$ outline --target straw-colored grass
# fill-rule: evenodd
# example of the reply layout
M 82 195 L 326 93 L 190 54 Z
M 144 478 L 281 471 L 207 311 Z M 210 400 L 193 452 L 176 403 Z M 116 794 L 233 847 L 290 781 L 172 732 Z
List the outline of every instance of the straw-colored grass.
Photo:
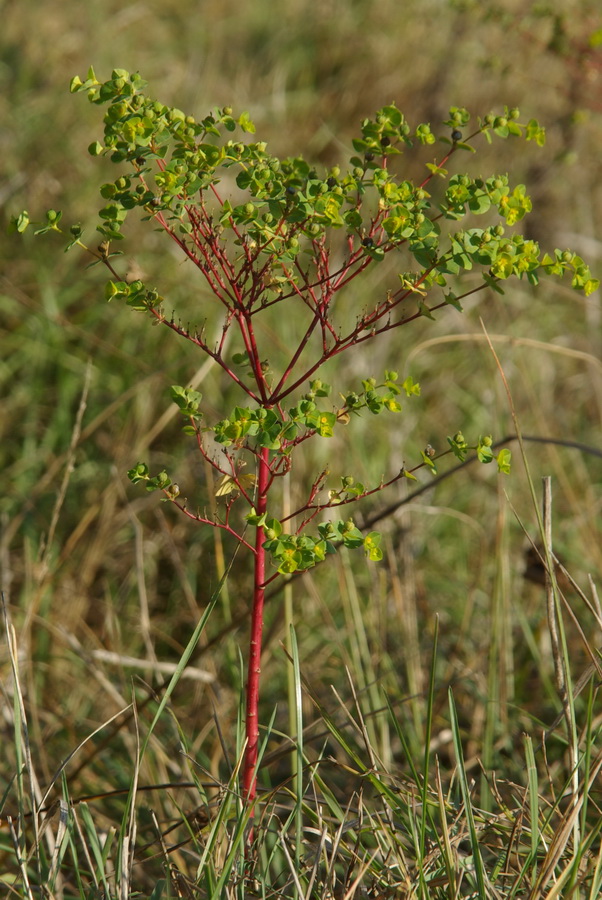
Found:
M 10 236 L 0 246 L 1 566 L 5 624 L 0 654 L 3 699 L 0 774 L 0 882 L 4 896 L 74 898 L 182 897 L 409 898 L 592 898 L 602 892 L 600 701 L 600 429 L 602 406 L 600 296 L 584 299 L 563 288 L 517 286 L 382 343 L 377 361 L 362 356 L 351 364 L 361 372 L 388 365 L 420 381 L 424 392 L 394 433 L 375 422 L 350 445 L 326 445 L 299 467 L 301 479 L 329 460 L 371 483 L 416 457 L 428 442 L 440 449 L 460 425 L 468 436 L 524 434 L 530 481 L 515 439 L 513 474 L 504 480 L 486 467 L 464 467 L 411 499 L 398 492 L 363 510 L 366 520 L 384 510 L 385 562 L 373 567 L 344 555 L 269 598 L 264 660 L 263 737 L 256 858 L 244 858 L 246 820 L 239 796 L 242 660 L 247 639 L 249 571 L 235 547 L 177 517 L 174 510 L 129 485 L 124 473 L 143 456 L 169 469 L 200 504 L 212 502 L 205 469 L 181 434 L 167 399 L 170 383 L 196 383 L 217 413 L 230 401 L 216 372 L 127 310 L 105 305 L 97 271 L 76 253 Z M 303 153 L 321 165 L 345 156 L 358 119 L 393 99 L 413 121 L 441 118 L 453 103 L 483 114 L 508 102 L 548 126 L 549 143 L 514 157 L 511 143 L 479 156 L 483 172 L 497 169 L 528 185 L 536 208 L 525 228 L 546 246 L 574 246 L 599 274 L 602 199 L 599 174 L 601 63 L 595 2 L 550 3 L 551 15 L 521 3 L 413 2 L 253 3 L 36 3 L 26 0 L 3 11 L 0 111 L 3 123 L 0 195 L 5 213 L 63 208 L 92 223 L 101 163 L 84 153 L 100 128 L 96 110 L 67 92 L 68 78 L 94 64 L 101 75 L 117 65 L 140 70 L 166 100 L 197 113 L 220 103 L 248 109 L 279 154 Z M 131 233 L 132 260 L 190 310 L 200 301 L 184 267 L 161 255 L 157 236 Z M 551 541 L 540 520 L 543 475 L 551 476 Z M 514 420 L 493 346 L 514 403 Z

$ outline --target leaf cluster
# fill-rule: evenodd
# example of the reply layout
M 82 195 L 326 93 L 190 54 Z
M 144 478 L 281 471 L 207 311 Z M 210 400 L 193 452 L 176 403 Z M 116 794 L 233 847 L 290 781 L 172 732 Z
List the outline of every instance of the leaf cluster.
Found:
M 289 534 L 285 533 L 281 522 L 273 518 L 268 518 L 267 514 L 260 515 L 253 509 L 245 518 L 252 525 L 263 528 L 267 539 L 262 546 L 270 553 L 279 574 L 291 574 L 298 571 L 304 571 L 323 561 L 328 554 L 335 553 L 337 544 L 353 549 L 363 548 L 370 560 L 377 561 L 383 558 L 380 548 L 380 536 L 376 531 L 364 536 L 356 526 L 352 518 L 346 520 L 328 521 L 318 526 L 318 536 L 314 537 L 306 533 L 300 534 Z
M 582 258 L 568 249 L 542 254 L 538 244 L 511 230 L 532 210 L 524 184 L 512 185 L 506 173 L 484 177 L 448 171 L 460 152 L 474 152 L 477 138 L 524 139 L 543 145 L 546 131 L 533 119 L 522 123 L 516 107 L 473 120 L 466 109 L 453 106 L 439 136 L 427 122 L 412 127 L 393 102 L 363 121 L 346 169 L 337 165 L 322 173 L 298 155 L 281 159 L 270 154 L 265 142 L 247 138 L 256 131 L 247 113 L 235 116 L 230 107 L 216 108 L 200 120 L 146 95 L 146 82 L 138 75 L 116 68 L 108 81 L 100 82 L 91 67 L 85 79 L 73 78 L 71 92 L 84 92 L 92 104 L 105 106 L 103 139 L 88 146 L 92 156 L 106 155 L 123 170 L 115 179 L 102 185 L 98 230 L 103 241 L 92 255 L 112 273 L 105 291 L 106 300 L 120 300 L 188 340 L 213 359 L 245 394 L 247 401 L 213 424 L 202 417 L 200 392 L 174 385 L 171 396 L 188 422 L 183 430 L 196 438 L 200 450 L 219 476 L 217 494 L 226 500 L 226 528 L 232 503 L 242 495 L 250 506 L 258 479 L 239 472 L 244 454 L 264 469 L 263 488 L 267 495 L 275 478 L 290 471 L 292 450 L 312 436 L 328 438 L 359 413 L 401 412 L 400 395 L 417 396 L 421 388 L 408 377 L 400 383 L 398 372 L 386 371 L 383 381 L 363 377 L 360 389 L 340 390 L 341 404 L 328 401 L 332 388 L 318 376 L 323 364 L 360 344 L 449 305 L 461 310 L 463 297 L 487 287 L 503 294 L 502 283 L 513 277 L 537 284 L 542 273 L 560 278 L 569 272 L 573 288 L 589 294 L 599 285 Z M 115 269 L 110 243 L 121 241 L 127 217 L 133 209 L 162 229 L 202 274 L 225 313 L 221 342 L 208 345 L 203 329 L 191 331 L 164 313 L 164 297 L 138 279 L 128 284 Z M 317 500 L 325 480 L 319 475 L 298 511 L 302 524 L 296 534 L 285 534 L 264 506 L 246 522 L 277 532 L 265 543 L 283 573 L 303 569 L 322 559 L 336 541 L 364 548 L 372 560 L 380 557 L 376 536 L 365 538 L 348 522 L 323 527 L 316 539 L 302 532 L 319 510 L 357 500 L 412 472 L 404 470 L 391 481 L 367 489 L 347 474 L 322 503 Z M 397 287 L 358 313 L 351 327 L 337 316 L 336 297 L 351 281 L 388 256 L 404 254 Z M 280 372 L 258 345 L 254 317 L 281 303 L 297 304 L 309 317 Z M 426 150 L 440 144 L 444 153 L 425 163 L 425 177 L 417 184 L 396 174 L 400 155 L 412 148 Z M 177 497 L 165 471 L 154 477 L 142 462 L 129 473 L 132 480 Z M 51 209 L 35 233 L 60 232 L 61 213 Z M 234 326 L 243 344 L 228 362 L 224 353 L 226 335 Z M 481 437 L 474 448 L 480 462 L 492 462 L 491 437 Z M 460 432 L 449 440 L 451 452 L 462 460 L 469 448 Z M 459 278 L 470 271 L 480 273 L 480 284 L 461 293 Z M 484 227 L 449 228 L 469 216 L 487 216 Z M 81 226 L 71 226 L 68 247 L 84 245 Z M 12 226 L 22 234 L 31 223 L 25 211 L 15 218 Z M 426 448 L 419 464 L 435 472 L 434 452 Z M 497 456 L 498 470 L 508 472 L 510 455 Z M 222 457 L 207 449 L 206 434 L 221 451 Z
M 469 249 L 464 232 L 455 235 L 450 248 L 443 248 L 440 219 L 462 220 L 468 213 L 480 215 L 493 211 L 509 226 L 517 224 L 532 208 L 524 185 L 510 186 L 507 174 L 485 178 L 449 173 L 444 164 L 457 150 L 472 150 L 476 136 L 531 139 L 542 146 L 546 131 L 533 119 L 521 124 L 519 109 L 506 107 L 503 114 L 479 117 L 473 131 L 463 140 L 461 129 L 470 128 L 471 116 L 464 108 L 452 107 L 446 125 L 452 134 L 436 136 L 427 122 L 412 128 L 393 103 L 361 123 L 361 136 L 352 141 L 355 152 L 345 172 L 336 165 L 323 177 L 301 157 L 279 159 L 269 154 L 264 141 L 246 143 L 227 136 L 238 130 L 253 134 L 255 129 L 246 112 L 235 118 L 230 107 L 216 109 L 200 120 L 145 96 L 146 83 L 138 74 L 115 68 L 109 81 L 100 82 L 91 68 L 86 79 L 73 78 L 71 92 L 85 92 L 92 103 L 106 106 L 104 139 L 89 145 L 92 155 L 108 154 L 114 163 L 127 163 L 129 170 L 100 189 L 106 205 L 101 208 L 98 230 L 106 240 L 121 240 L 128 211 L 139 207 L 150 219 L 160 216 L 182 235 L 195 235 L 195 216 L 191 207 L 203 193 L 218 186 L 226 170 L 234 167 L 236 184 L 249 198 L 241 203 L 222 197 L 215 226 L 256 247 L 256 259 L 267 258 L 279 270 L 271 273 L 271 287 L 277 291 L 298 278 L 292 268 L 306 242 L 321 239 L 329 229 L 339 229 L 356 239 L 369 259 L 380 262 L 390 250 L 405 246 L 419 266 L 428 270 L 428 279 L 420 278 L 421 283 L 445 285 L 449 277 L 471 269 L 474 262 L 489 268 L 485 275 L 496 280 L 525 275 L 536 284 L 538 269 L 557 276 L 571 271 L 573 286 L 588 293 L 598 284 L 581 258 L 559 251 L 542 259 L 537 243 L 504 240 L 499 226 L 468 232 Z M 397 178 L 390 168 L 390 160 L 415 144 L 429 146 L 438 142 L 452 145 L 443 160 L 425 164 L 430 174 L 420 186 Z M 434 175 L 449 181 L 442 199 L 435 203 L 426 186 Z M 14 220 L 17 231 L 27 228 L 26 212 Z M 58 221 L 47 223 L 42 229 L 56 229 Z

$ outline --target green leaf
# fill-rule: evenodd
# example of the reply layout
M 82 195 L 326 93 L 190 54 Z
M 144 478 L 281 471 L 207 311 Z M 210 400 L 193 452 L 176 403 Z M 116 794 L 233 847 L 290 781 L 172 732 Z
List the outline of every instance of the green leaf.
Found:
M 163 470 L 155 476 L 148 479 L 148 483 L 145 489 L 149 492 L 160 489 L 160 490 L 164 490 L 170 487 L 172 483 L 166 471 Z
M 504 449 L 500 450 L 497 457 L 497 464 L 499 472 L 505 474 L 509 474 L 511 469 L 511 451 L 505 447 Z
M 432 174 L 437 175 L 444 178 L 448 175 L 448 170 L 442 167 L 435 163 L 427 163 L 426 166 Z
M 202 394 L 195 390 L 177 385 L 171 386 L 171 395 L 172 399 L 179 408 L 181 413 L 187 417 L 194 417 L 198 415 L 198 410 L 202 398 Z
M 407 470 L 406 471 L 405 467 L 400 470 L 400 471 L 399 475 L 409 480 L 416 481 L 417 481 L 417 479 L 415 475 Z
M 328 384 L 317 379 L 310 382 L 310 390 L 315 396 L 322 397 L 326 397 L 330 395 L 331 391 L 331 386 Z
M 413 380 L 412 376 L 408 376 L 402 383 L 402 387 L 408 397 L 413 396 L 419 396 L 421 391 L 420 384 Z
M 70 227 L 71 240 L 67 244 L 65 248 L 65 253 L 69 250 L 75 245 L 83 246 L 80 241 L 83 231 L 82 227 L 77 224 Z
M 492 438 L 490 435 L 479 437 L 479 441 L 477 447 L 477 457 L 481 463 L 489 463 L 494 459 L 492 448 L 491 450 Z
M 148 466 L 144 463 L 138 463 L 136 466 L 128 471 L 127 475 L 130 481 L 135 484 L 144 481 L 148 481 L 149 477 L 149 471 Z
M 270 518 L 265 520 L 264 529 L 265 533 L 268 540 L 272 541 L 279 537 L 282 533 L 282 525 L 279 521 L 274 518 Z
M 499 294 L 504 295 L 504 290 L 500 286 L 495 278 L 490 275 L 484 272 L 482 276 L 485 283 L 494 291 Z
M 343 544 L 349 549 L 354 549 L 363 545 L 363 538 L 359 529 L 355 528 L 350 531 L 343 534 L 342 536 Z
M 252 507 L 250 512 L 244 517 L 247 522 L 251 525 L 255 527 L 261 527 L 265 524 L 267 516 L 267 512 L 260 515 L 257 514 L 256 510 Z
M 256 130 L 255 126 L 250 117 L 248 112 L 243 112 L 238 119 L 238 123 L 242 130 L 248 133 L 254 134 Z
M 527 125 L 526 136 L 527 141 L 534 140 L 538 146 L 542 146 L 545 144 L 546 136 L 545 129 L 539 125 L 536 119 L 531 119 Z
M 125 296 L 129 296 L 129 286 L 126 281 L 117 282 L 109 281 L 105 286 L 104 292 L 106 300 L 110 302 L 113 299 Z
M 433 460 L 430 456 L 426 451 L 421 451 L 421 455 L 423 463 L 430 469 L 433 475 L 437 475 L 437 469 L 435 464 Z
M 344 214 L 343 218 L 347 226 L 352 229 L 356 229 L 361 227 L 362 223 L 362 218 L 360 213 L 356 209 L 352 209 Z
M 456 296 L 452 291 L 447 292 L 449 293 L 444 294 L 444 299 L 447 304 L 452 306 L 461 313 L 463 310 L 463 308 Z
M 448 442 L 454 455 L 461 461 L 465 460 L 468 447 L 466 440 L 461 432 L 457 432 L 453 437 L 447 437 Z
M 421 315 L 430 319 L 434 321 L 435 317 L 430 309 L 420 298 L 417 302 L 418 308 Z
M 58 225 L 62 217 L 62 212 L 51 209 L 46 212 L 46 220 L 45 224 L 35 230 L 33 234 L 38 235 L 44 234 L 52 230 L 60 232 L 61 230 Z
M 21 234 L 25 232 L 30 223 L 29 215 L 27 211 L 23 210 L 20 214 L 13 216 L 10 221 L 10 229 Z
M 365 536 L 363 544 L 365 552 L 371 561 L 380 561 L 383 557 L 383 553 L 380 548 L 381 534 L 377 532 L 371 532 Z
M 318 413 L 318 418 L 316 426 L 316 430 L 321 437 L 332 437 L 337 419 L 336 413 L 324 412 Z
M 281 574 L 291 574 L 295 572 L 299 567 L 298 559 L 296 558 L 297 554 L 292 553 L 284 558 L 277 571 Z

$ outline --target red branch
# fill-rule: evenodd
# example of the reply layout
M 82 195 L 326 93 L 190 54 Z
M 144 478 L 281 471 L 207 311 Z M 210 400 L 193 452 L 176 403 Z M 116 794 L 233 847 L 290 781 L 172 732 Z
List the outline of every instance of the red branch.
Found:
M 190 519 L 198 523 L 203 524 L 222 529 L 231 534 L 240 543 L 255 553 L 253 546 L 227 522 L 221 522 L 216 518 L 211 518 L 192 512 L 183 504 L 169 496 L 169 491 L 162 491 L 180 511 Z

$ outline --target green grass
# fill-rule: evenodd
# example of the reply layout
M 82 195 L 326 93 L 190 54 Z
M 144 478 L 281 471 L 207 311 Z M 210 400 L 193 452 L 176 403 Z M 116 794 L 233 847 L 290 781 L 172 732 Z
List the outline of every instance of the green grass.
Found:
M 105 305 L 98 272 L 75 253 L 12 236 L 2 241 L 0 462 L 3 475 L 0 555 L 7 619 L 0 655 L 3 699 L 0 775 L 0 882 L 6 897 L 130 897 L 391 897 L 592 898 L 599 896 L 602 880 L 600 769 L 600 511 L 600 297 L 581 298 L 562 288 L 515 288 L 382 343 L 377 361 L 363 357 L 348 364 L 360 371 L 388 365 L 422 382 L 423 399 L 406 410 L 394 435 L 377 421 L 346 448 L 326 443 L 298 469 L 302 479 L 329 461 L 371 482 L 417 457 L 428 441 L 441 450 L 449 433 L 515 432 L 502 380 L 480 325 L 481 316 L 504 370 L 523 434 L 577 442 L 586 449 L 532 442 L 525 447 L 537 499 L 542 475 L 553 476 L 553 547 L 567 568 L 555 603 L 565 626 L 559 652 L 550 641 L 541 564 L 524 576 L 529 539 L 540 542 L 538 513 L 515 441 L 513 474 L 503 480 L 486 467 L 464 469 L 384 517 L 386 560 L 378 568 L 345 557 L 292 583 L 290 603 L 278 592 L 268 601 L 262 708 L 264 725 L 256 858 L 246 860 L 237 774 L 242 752 L 241 683 L 247 635 L 249 571 L 238 556 L 218 597 L 216 590 L 236 548 L 176 517 L 173 510 L 128 484 L 125 473 L 141 456 L 170 467 L 187 493 L 211 503 L 204 467 L 182 436 L 168 400 L 169 384 L 197 382 L 220 411 L 224 386 L 217 374 L 126 309 Z M 98 134 L 95 110 L 66 92 L 69 78 L 93 62 L 100 74 L 120 65 L 141 71 L 168 101 L 197 112 L 225 102 L 250 112 L 279 154 L 303 152 L 323 165 L 338 159 L 359 119 L 393 98 L 412 120 L 439 119 L 453 103 L 481 112 L 515 103 L 548 126 L 549 144 L 515 159 L 506 144 L 478 163 L 528 183 L 536 208 L 526 227 L 545 245 L 573 245 L 599 273 L 601 189 L 596 169 L 600 146 L 599 50 L 586 48 L 598 23 L 595 3 L 549 4 L 562 21 L 507 5 L 293 2 L 275 16 L 272 5 L 229 2 L 197 4 L 9 4 L 0 56 L 4 214 L 62 207 L 91 222 L 100 162 L 79 154 Z M 179 302 L 198 303 L 186 269 L 158 255 L 157 236 L 139 237 L 135 261 Z M 554 666 L 565 666 L 577 695 L 564 720 Z M 184 653 L 215 593 L 215 603 L 189 660 Z M 396 492 L 364 511 L 366 517 L 405 498 Z M 573 773 L 568 739 L 576 745 L 578 765 Z M 328 377 L 347 381 L 350 369 Z

